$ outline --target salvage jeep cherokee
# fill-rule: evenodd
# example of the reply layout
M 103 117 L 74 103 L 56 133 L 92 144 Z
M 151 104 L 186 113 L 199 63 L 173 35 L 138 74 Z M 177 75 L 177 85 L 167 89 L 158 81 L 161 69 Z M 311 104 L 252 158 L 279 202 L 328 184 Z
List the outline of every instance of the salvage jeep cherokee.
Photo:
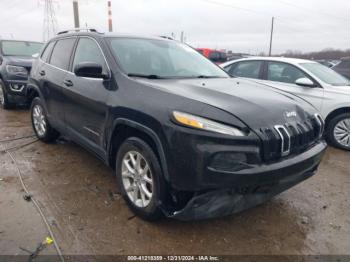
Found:
M 38 138 L 45 142 L 54 141 L 60 134 L 90 150 L 115 170 L 120 191 L 131 210 L 144 219 L 155 220 L 163 215 L 183 220 L 211 218 L 231 214 L 259 204 L 313 175 L 317 168 L 326 147 L 322 134 L 324 127 L 323 120 L 312 106 L 299 98 L 281 91 L 263 89 L 248 80 L 230 77 L 221 69 L 190 47 L 170 39 L 120 35 L 107 35 L 89 31 L 85 32 L 64 32 L 49 41 L 38 59 L 34 63 L 30 78 L 31 116 L 34 130 Z

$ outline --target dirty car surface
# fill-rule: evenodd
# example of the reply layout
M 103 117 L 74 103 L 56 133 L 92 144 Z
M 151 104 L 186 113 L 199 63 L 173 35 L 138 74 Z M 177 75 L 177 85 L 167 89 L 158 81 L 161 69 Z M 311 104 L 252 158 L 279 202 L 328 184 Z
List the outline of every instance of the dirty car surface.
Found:
M 126 202 L 132 211 L 144 219 L 157 220 L 162 214 L 184 220 L 210 218 L 234 213 L 259 204 L 313 175 L 316 171 L 326 147 L 322 137 L 324 126 L 323 120 L 312 106 L 292 95 L 265 89 L 247 80 L 230 78 L 226 73 L 189 47 L 168 39 L 127 36 L 107 36 L 96 33 L 64 33 L 49 41 L 40 57 L 33 65 L 29 85 L 32 102 L 31 113 L 33 128 L 38 138 L 46 143 L 52 141 L 62 134 L 92 152 L 115 170 L 119 187 Z

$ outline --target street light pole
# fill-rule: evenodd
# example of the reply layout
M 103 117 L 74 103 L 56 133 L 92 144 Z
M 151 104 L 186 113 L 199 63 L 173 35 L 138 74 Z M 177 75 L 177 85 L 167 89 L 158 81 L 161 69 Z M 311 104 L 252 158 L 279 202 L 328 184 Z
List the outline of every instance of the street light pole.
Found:
M 269 52 L 269 56 L 271 56 L 272 50 L 273 33 L 274 29 L 274 17 L 272 17 L 271 29 L 270 40 Z
M 75 28 L 79 28 L 80 27 L 79 18 L 78 0 L 73 0 L 73 4 L 74 20 L 74 24 Z
M 107 4 L 108 6 L 108 28 L 109 32 L 113 32 L 113 26 L 112 17 L 112 13 L 111 0 L 108 0 Z

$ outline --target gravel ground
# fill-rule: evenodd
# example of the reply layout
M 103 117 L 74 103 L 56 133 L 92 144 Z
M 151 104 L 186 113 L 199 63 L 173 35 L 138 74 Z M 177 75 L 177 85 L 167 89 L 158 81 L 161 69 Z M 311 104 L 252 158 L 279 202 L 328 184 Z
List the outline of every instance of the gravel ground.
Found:
M 117 192 L 113 171 L 80 147 L 70 142 L 59 141 L 54 144 L 47 144 L 37 141 L 14 151 L 14 155 L 24 176 L 24 182 L 40 204 L 51 225 L 63 253 L 67 255 L 81 254 L 88 255 L 119 255 L 192 254 L 231 255 L 235 254 L 274 255 L 295 255 L 324 254 L 341 255 L 350 254 L 350 153 L 329 148 L 316 175 L 264 204 L 236 215 L 213 220 L 197 222 L 183 222 L 165 219 L 157 223 L 147 223 L 133 216 Z M 16 169 L 8 154 L 0 153 L 0 254 L 25 254 L 20 247 L 32 250 L 48 235 L 45 225 L 32 204 L 24 200 Z M 30 125 L 29 112 L 25 110 L 0 111 L 0 140 L 34 134 Z M 35 141 L 34 137 L 16 141 L 1 143 L 0 147 L 10 148 Z M 56 254 L 52 245 L 43 250 L 43 254 Z

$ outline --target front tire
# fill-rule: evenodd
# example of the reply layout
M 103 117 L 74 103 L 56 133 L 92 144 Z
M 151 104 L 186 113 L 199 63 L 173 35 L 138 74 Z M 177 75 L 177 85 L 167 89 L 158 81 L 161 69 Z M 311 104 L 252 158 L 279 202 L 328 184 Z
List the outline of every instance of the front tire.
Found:
M 133 212 L 144 220 L 153 221 L 160 219 L 162 216 L 162 212 L 158 204 L 165 200 L 165 185 L 162 173 L 158 159 L 151 147 L 141 139 L 134 137 L 126 139 L 118 150 L 116 161 L 116 174 L 118 184 L 121 194 L 129 207 Z
M 59 134 L 55 129 L 51 127 L 50 123 L 48 121 L 46 112 L 42 103 L 39 97 L 37 97 L 33 99 L 31 106 L 31 114 L 32 126 L 35 133 L 38 139 L 42 141 L 47 143 L 55 141 L 58 138 Z
M 350 151 L 350 113 L 343 113 L 333 118 L 329 123 L 327 130 L 327 139 L 330 144 L 337 148 L 345 150 Z
M 13 106 L 13 104 L 9 101 L 7 93 L 3 82 L 0 79 L 0 108 L 7 110 L 7 109 L 11 109 Z

